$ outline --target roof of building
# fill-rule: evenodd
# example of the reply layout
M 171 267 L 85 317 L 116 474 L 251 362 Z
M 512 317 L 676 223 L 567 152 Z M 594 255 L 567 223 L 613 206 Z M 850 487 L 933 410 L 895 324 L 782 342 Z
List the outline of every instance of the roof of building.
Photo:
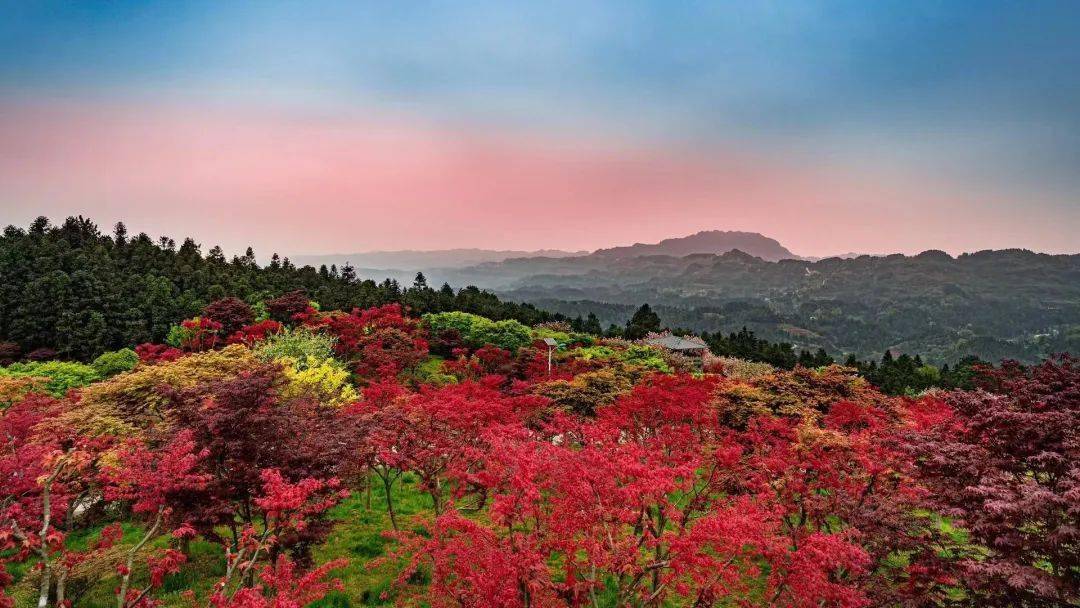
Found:
M 703 350 L 707 348 L 705 345 L 676 336 L 665 336 L 657 338 L 647 339 L 644 341 L 648 344 L 661 347 L 670 350 L 678 351 Z

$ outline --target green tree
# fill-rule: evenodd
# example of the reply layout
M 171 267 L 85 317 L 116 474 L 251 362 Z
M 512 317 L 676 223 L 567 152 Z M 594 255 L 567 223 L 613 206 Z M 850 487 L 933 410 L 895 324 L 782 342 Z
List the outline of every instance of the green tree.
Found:
M 662 328 L 661 321 L 659 317 L 646 302 L 637 310 L 627 324 L 624 333 L 624 338 L 634 340 L 644 338 L 648 333 L 655 332 L 659 332 Z

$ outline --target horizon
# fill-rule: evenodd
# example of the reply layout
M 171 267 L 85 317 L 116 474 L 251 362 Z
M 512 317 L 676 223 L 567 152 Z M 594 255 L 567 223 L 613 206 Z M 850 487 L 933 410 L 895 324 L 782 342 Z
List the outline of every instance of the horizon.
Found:
M 242 7 L 203 3 L 34 4 L 14 7 L 0 30 L 0 213 L 3 223 L 25 226 L 36 217 L 87 216 L 105 229 L 123 220 L 131 232 L 185 238 L 236 253 L 251 245 L 260 256 L 276 251 L 289 257 L 370 251 L 464 249 L 585 251 L 685 236 L 707 229 L 763 233 L 800 256 L 971 251 L 1018 248 L 1048 253 L 1080 253 L 1080 5 L 1054 2 L 997 2 L 793 3 L 680 8 L 656 2 L 564 4 L 512 8 L 498 3 L 413 7 L 326 1 L 303 6 L 277 2 Z
M 653 245 L 665 240 L 675 240 L 708 232 L 734 232 L 756 235 L 774 241 L 792 253 L 800 261 L 815 262 L 831 258 L 852 259 L 865 256 L 874 257 L 885 257 L 895 255 L 913 257 L 930 252 L 943 252 L 953 258 L 990 251 L 1025 251 L 1042 255 L 1053 255 L 1080 256 L 1080 251 L 1053 252 L 1021 247 L 1009 247 L 974 249 L 965 251 L 951 251 L 934 247 L 909 252 L 897 251 L 848 251 L 822 255 L 805 254 L 787 247 L 785 243 L 762 232 L 748 231 L 727 231 L 720 229 L 706 229 L 690 234 L 667 237 L 651 243 L 617 243 L 589 249 L 570 250 L 562 249 L 505 249 L 474 247 L 451 247 L 435 249 L 377 249 L 353 251 L 305 252 L 285 252 L 274 250 L 260 251 L 249 245 L 241 245 L 234 249 L 220 247 L 226 257 L 243 254 L 247 247 L 252 247 L 258 264 L 265 265 L 274 254 L 294 261 L 303 258 L 323 257 L 328 258 L 359 255 L 400 254 L 419 254 L 449 252 L 479 252 L 510 253 L 533 254 L 540 258 L 545 253 L 588 255 L 604 249 L 644 245 Z M 122 220 L 118 220 L 124 224 L 129 236 L 145 232 L 156 244 L 159 237 L 171 238 L 178 246 L 184 238 L 191 238 L 200 248 L 201 254 L 205 256 L 208 250 L 221 244 L 202 241 L 195 235 L 154 234 L 143 230 L 134 229 Z M 81 216 L 97 225 L 102 234 L 111 234 L 112 227 L 99 224 L 91 217 Z M 60 226 L 67 218 L 53 218 L 45 216 L 53 227 Z M 410 270 L 404 268 L 376 267 L 362 267 L 371 270 Z M 723 255 L 732 251 L 746 252 L 736 247 L 723 253 L 685 255 Z M 25 225 L 13 224 L 9 222 L 4 225 L 24 229 Z M 776 263 L 777 260 L 762 260 L 769 263 Z M 307 263 L 298 265 L 313 265 Z

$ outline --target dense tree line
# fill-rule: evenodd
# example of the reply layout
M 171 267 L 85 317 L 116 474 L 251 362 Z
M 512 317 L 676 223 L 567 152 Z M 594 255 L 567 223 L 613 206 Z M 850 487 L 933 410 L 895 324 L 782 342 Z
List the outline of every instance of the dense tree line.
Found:
M 920 355 L 901 354 L 895 357 L 891 351 L 886 351 L 879 360 L 860 360 L 851 354 L 843 361 L 844 365 L 855 369 L 870 382 L 887 394 L 894 395 L 909 393 L 918 393 L 930 388 L 969 389 L 973 387 L 973 378 L 980 368 L 988 368 L 991 364 L 974 356 L 965 357 L 951 366 L 947 364 L 939 368 L 924 363 Z M 714 354 L 770 364 L 781 369 L 792 369 L 798 366 L 812 368 L 825 366 L 839 362 L 823 349 L 797 351 L 791 343 L 771 341 L 757 337 L 753 331 L 744 327 L 738 332 L 710 334 L 706 332 L 701 335 Z
M 635 339 L 663 329 L 668 309 L 642 304 L 623 326 L 611 324 L 605 330 L 594 312 L 568 319 L 563 313 L 549 313 L 531 304 L 503 301 L 492 293 L 470 286 L 456 291 L 447 284 L 434 289 L 420 273 L 410 287 L 389 278 L 381 282 L 358 278 L 353 267 L 298 267 L 275 253 L 268 264 L 260 267 L 251 248 L 229 260 L 217 245 L 206 252 L 190 237 L 177 246 L 173 238 L 161 237 L 156 240 L 143 233 L 132 237 L 120 222 L 109 236 L 86 218 L 73 216 L 57 227 L 41 216 L 25 230 L 8 225 L 0 239 L 0 364 L 20 359 L 70 358 L 89 361 L 102 353 L 133 344 L 165 341 L 180 321 L 202 314 L 221 316 L 237 327 L 250 319 L 229 319 L 227 309 L 215 314 L 205 308 L 208 304 L 233 301 L 265 310 L 266 303 L 285 294 L 294 294 L 302 308 L 310 299 L 326 310 L 376 307 L 391 303 L 402 304 L 415 315 L 452 311 L 468 312 L 496 320 L 514 319 L 528 325 L 550 321 L 567 321 L 576 332 Z M 888 394 L 916 392 L 932 387 L 967 388 L 975 357 L 939 368 L 925 365 L 919 356 L 885 354 L 879 362 L 848 358 L 846 363 Z M 825 366 L 835 361 L 823 348 L 800 350 L 791 342 L 766 340 L 744 326 L 739 332 L 701 332 L 714 354 L 767 363 L 782 369 Z M 229 336 L 235 328 L 228 326 L 221 333 Z M 261 311 L 274 319 L 274 310 Z
M 42 216 L 25 229 L 8 225 L 0 239 L 0 343 L 0 359 L 61 357 L 88 360 L 104 352 L 143 342 L 164 342 L 172 326 L 201 312 L 208 303 L 231 296 L 256 306 L 279 295 L 298 290 L 324 309 L 368 308 L 396 302 L 405 304 L 416 314 L 454 310 L 466 311 L 497 320 L 514 319 L 529 325 L 558 318 L 527 304 L 504 302 L 491 293 L 470 286 L 456 291 L 447 284 L 438 289 L 428 286 L 421 274 L 413 285 L 404 287 L 395 281 L 359 280 L 353 267 L 298 267 L 275 254 L 267 265 L 260 267 L 251 248 L 243 255 L 228 259 L 217 245 L 206 251 L 190 237 L 179 244 L 167 236 L 155 240 L 143 232 L 132 237 L 119 222 L 111 235 L 103 233 L 95 223 L 82 217 L 71 217 L 56 227 Z

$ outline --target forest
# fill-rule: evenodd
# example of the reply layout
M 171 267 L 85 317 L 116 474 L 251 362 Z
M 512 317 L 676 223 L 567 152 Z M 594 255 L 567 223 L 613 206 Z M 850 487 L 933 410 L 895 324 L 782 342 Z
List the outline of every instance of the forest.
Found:
M 282 258 L 260 268 L 251 253 L 227 261 L 219 250 L 126 234 L 121 225 L 105 236 L 90 221 L 75 217 L 56 227 L 41 219 L 25 230 L 8 227 L 2 241 L 4 365 L 0 371 L 0 606 L 66 606 L 268 608 L 391 606 L 646 607 L 1075 606 L 1080 600 L 1080 369 L 1067 353 L 1037 363 L 965 361 L 946 371 L 889 351 L 871 363 L 776 345 L 744 329 L 684 338 L 702 346 L 696 355 L 678 354 L 653 343 L 669 334 L 655 311 L 643 304 L 623 327 L 602 329 L 596 317 L 567 319 L 471 289 L 358 281 L 348 268 L 298 268 Z
M 514 301 L 530 302 L 552 312 L 570 315 L 595 313 L 604 324 L 625 322 L 643 301 L 654 305 L 666 324 L 696 331 L 725 331 L 745 326 L 773 342 L 793 342 L 797 348 L 852 354 L 865 359 L 889 350 L 921 354 L 927 361 L 939 365 L 970 356 L 991 360 L 1012 357 L 1032 363 L 1052 353 L 1080 348 L 1080 255 L 1051 255 L 1016 249 L 969 252 L 955 257 L 933 250 L 910 256 L 898 254 L 808 261 L 791 259 L 771 261 L 736 250 L 720 254 L 656 255 L 617 259 L 597 255 L 561 258 L 524 258 L 458 270 L 451 281 L 480 285 Z

